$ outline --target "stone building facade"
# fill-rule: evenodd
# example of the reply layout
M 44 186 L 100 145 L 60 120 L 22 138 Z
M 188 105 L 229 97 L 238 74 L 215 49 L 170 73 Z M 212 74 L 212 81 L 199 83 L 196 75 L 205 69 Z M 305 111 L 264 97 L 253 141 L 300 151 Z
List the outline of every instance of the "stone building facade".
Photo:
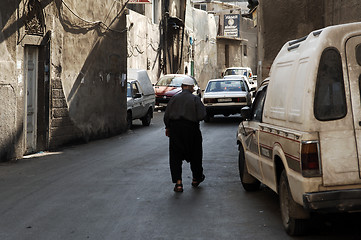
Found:
M 0 103 L 0 161 L 20 158 L 25 154 L 58 147 L 72 141 L 94 139 L 117 134 L 126 129 L 126 87 L 124 83 L 127 66 L 127 35 L 125 6 L 123 2 L 108 0 L 100 1 L 90 0 L 85 2 L 72 0 L 37 0 L 21 1 L 5 0 L 0 2 Z
M 353 22 L 361 21 L 361 16 L 359 13 L 361 10 L 361 2 L 357 0 L 342 1 L 344 0 L 309 0 L 305 1 L 293 0 L 275 0 L 273 1 L 259 0 L 259 6 L 257 7 L 258 39 L 258 56 L 259 60 L 258 73 L 258 79 L 264 79 L 268 76 L 270 68 L 274 59 L 281 48 L 287 41 L 300 38 L 308 34 L 312 31 L 323 28 L 327 26 Z

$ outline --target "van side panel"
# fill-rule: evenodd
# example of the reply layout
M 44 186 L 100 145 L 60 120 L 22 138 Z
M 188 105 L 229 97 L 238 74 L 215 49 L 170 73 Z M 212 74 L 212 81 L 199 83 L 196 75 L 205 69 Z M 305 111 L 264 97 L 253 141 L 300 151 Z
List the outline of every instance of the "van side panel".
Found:
M 308 58 L 304 58 L 299 61 L 298 67 L 296 73 L 295 79 L 292 83 L 292 87 L 290 89 L 292 98 L 290 98 L 290 100 L 288 112 L 288 121 L 297 123 L 301 123 L 303 122 L 303 118 L 304 108 L 303 110 L 304 102 L 304 97 L 306 89 L 306 80 L 310 73 L 308 68 L 309 68 L 308 64 L 309 60 Z
M 272 74 L 272 78 L 270 83 L 267 91 L 273 93 L 267 95 L 265 106 L 265 113 L 264 111 L 265 116 L 273 119 L 282 120 L 286 120 L 286 116 L 287 98 L 288 92 L 281 90 L 289 89 L 292 80 L 291 78 L 292 68 L 294 63 L 295 62 L 291 61 L 286 62 L 278 63 L 275 68 Z

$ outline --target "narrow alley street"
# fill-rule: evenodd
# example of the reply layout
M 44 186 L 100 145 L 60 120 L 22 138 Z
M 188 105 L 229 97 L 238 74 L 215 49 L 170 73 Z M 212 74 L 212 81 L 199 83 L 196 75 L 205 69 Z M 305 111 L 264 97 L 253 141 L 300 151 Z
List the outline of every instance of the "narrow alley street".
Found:
M 191 188 L 191 174 L 188 163 L 183 165 L 183 175 L 184 193 L 174 193 L 168 163 L 168 139 L 164 136 L 163 112 L 155 112 L 150 127 L 142 127 L 141 122 L 134 121 L 133 129 L 124 134 L 107 139 L 69 147 L 51 153 L 37 154 L 14 163 L 1 163 L 0 168 L 0 240 L 45 239 L 165 239 L 303 239 L 289 237 L 282 227 L 277 195 L 264 186 L 260 192 L 246 193 L 239 182 L 237 158 L 236 132 L 240 119 L 236 117 L 216 118 L 210 124 L 202 123 L 205 181 L 198 189 Z M 355 239 L 360 235 L 360 230 L 354 229 L 360 221 L 360 215 L 341 217 L 336 221 L 321 219 L 318 231 L 306 239 Z

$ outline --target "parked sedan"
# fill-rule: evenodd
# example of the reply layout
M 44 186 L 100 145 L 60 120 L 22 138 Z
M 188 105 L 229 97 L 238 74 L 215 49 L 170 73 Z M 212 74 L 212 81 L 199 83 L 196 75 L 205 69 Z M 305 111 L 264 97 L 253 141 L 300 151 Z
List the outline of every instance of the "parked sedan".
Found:
M 207 114 L 205 121 L 209 122 L 211 118 L 218 114 L 223 114 L 224 116 L 228 116 L 232 114 L 238 114 L 244 106 L 251 106 L 251 95 L 247 84 L 245 79 L 241 78 L 236 78 L 232 79 L 228 78 L 226 79 L 217 79 L 209 80 L 203 96 L 203 102 L 206 108 Z
M 163 76 L 162 76 L 156 84 L 155 84 L 154 88 L 156 96 L 156 105 L 159 106 L 166 106 L 169 101 L 171 97 L 177 94 L 182 91 L 181 86 L 182 82 L 184 78 L 191 78 L 194 82 L 194 88 L 195 90 L 193 94 L 197 95 L 201 98 L 201 91 L 196 80 L 192 76 L 180 74 L 168 74 Z

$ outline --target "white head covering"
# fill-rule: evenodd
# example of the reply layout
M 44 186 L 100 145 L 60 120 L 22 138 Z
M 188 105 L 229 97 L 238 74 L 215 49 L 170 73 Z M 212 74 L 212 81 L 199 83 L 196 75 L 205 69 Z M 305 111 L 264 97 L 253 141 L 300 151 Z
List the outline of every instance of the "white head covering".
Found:
M 193 86 L 194 84 L 194 80 L 192 78 L 188 77 L 184 77 L 182 83 L 184 85 Z

